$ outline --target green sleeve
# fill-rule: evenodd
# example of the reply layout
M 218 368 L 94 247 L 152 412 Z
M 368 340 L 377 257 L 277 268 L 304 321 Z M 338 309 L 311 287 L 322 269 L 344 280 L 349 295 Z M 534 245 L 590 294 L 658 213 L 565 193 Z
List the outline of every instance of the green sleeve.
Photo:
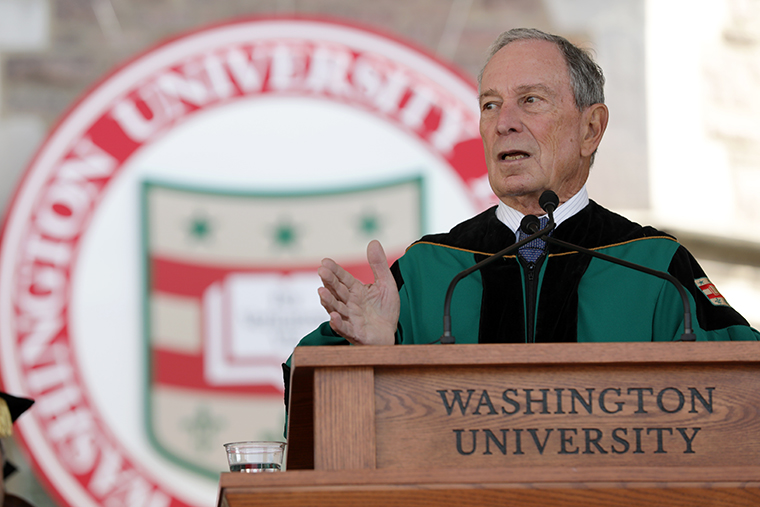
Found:
M 686 289 L 691 307 L 693 326 L 698 341 L 755 341 L 760 340 L 760 333 L 749 325 L 745 318 L 733 309 L 723 297 L 710 298 L 701 290 L 700 285 L 709 284 L 717 293 L 717 289 L 712 285 L 696 259 L 681 245 L 674 254 L 667 271 L 679 280 Z M 670 289 L 671 295 L 661 303 L 670 301 L 670 305 L 678 304 L 678 308 L 682 308 L 680 297 L 675 289 Z M 677 340 L 680 336 L 683 319 L 680 318 L 681 328 L 678 332 Z M 683 315 L 683 310 L 679 309 L 677 315 Z

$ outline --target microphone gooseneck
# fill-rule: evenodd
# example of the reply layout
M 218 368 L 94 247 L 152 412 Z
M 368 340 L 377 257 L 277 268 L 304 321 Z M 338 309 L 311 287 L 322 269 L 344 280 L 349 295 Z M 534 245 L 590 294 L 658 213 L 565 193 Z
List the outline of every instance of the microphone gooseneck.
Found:
M 561 246 L 566 249 L 585 254 L 666 280 L 675 286 L 681 298 L 684 310 L 684 331 L 681 337 L 680 341 L 696 341 L 692 326 L 692 318 L 687 293 L 682 284 L 674 277 L 666 272 L 659 271 L 569 243 L 555 238 L 549 234 L 556 227 L 553 214 L 559 205 L 559 199 L 553 191 L 547 190 L 539 197 L 539 205 L 547 213 L 549 221 L 546 227 L 540 230 L 540 220 L 535 215 L 527 215 L 521 220 L 520 229 L 529 236 L 484 259 L 467 269 L 457 274 L 450 283 L 444 301 L 444 331 L 440 339 L 440 343 L 455 343 L 455 338 L 452 334 L 451 317 L 451 302 L 456 285 L 460 280 L 500 258 L 518 249 L 537 238 L 543 237 L 544 241 Z
M 656 270 L 591 250 L 546 235 L 543 241 L 561 246 L 571 251 L 575 251 L 638 271 L 658 277 L 671 283 L 678 291 L 682 301 L 684 320 L 684 331 L 681 337 L 680 341 L 695 341 L 696 337 L 691 324 L 692 320 L 689 302 L 686 291 L 681 283 L 674 277 L 666 272 Z
M 673 284 L 678 291 L 681 298 L 684 311 L 684 331 L 681 337 L 680 341 L 695 341 L 696 337 L 693 331 L 690 307 L 686 291 L 681 283 L 674 277 L 668 273 L 656 270 L 591 250 L 555 238 L 546 233 L 543 241 L 561 246 L 569 250 L 578 252 L 651 275 L 661 278 Z M 550 191 L 545 191 L 539 199 L 539 205 L 547 212 L 553 224 L 553 212 L 558 204 L 558 199 L 555 193 Z M 527 234 L 536 233 L 540 221 L 535 217 L 526 216 L 521 223 L 521 229 Z
M 518 249 L 537 238 L 547 234 L 556 227 L 551 213 L 547 226 L 543 229 L 533 232 L 527 237 L 486 258 L 472 266 L 460 272 L 453 278 L 448 287 L 445 297 L 444 303 L 443 326 L 443 334 L 440 339 L 441 344 L 450 344 L 455 343 L 455 338 L 452 333 L 451 318 L 451 302 L 454 290 L 459 281 L 474 272 Z M 553 195 L 557 202 L 556 193 L 549 191 L 545 191 L 541 198 L 549 192 Z

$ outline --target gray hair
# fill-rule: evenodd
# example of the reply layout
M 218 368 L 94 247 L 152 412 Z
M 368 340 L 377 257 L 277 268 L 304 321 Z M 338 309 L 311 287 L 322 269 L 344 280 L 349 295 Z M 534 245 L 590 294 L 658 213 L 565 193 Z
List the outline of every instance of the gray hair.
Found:
M 594 61 L 587 51 L 577 47 L 561 36 L 546 33 L 537 29 L 517 28 L 502 33 L 490 47 L 486 63 L 487 64 L 496 53 L 511 42 L 522 40 L 544 40 L 554 43 L 559 48 L 563 55 L 568 68 L 576 106 L 581 111 L 590 106 L 597 103 L 604 103 L 604 87 L 605 79 L 601 68 Z M 478 76 L 478 85 L 481 85 L 485 64 Z

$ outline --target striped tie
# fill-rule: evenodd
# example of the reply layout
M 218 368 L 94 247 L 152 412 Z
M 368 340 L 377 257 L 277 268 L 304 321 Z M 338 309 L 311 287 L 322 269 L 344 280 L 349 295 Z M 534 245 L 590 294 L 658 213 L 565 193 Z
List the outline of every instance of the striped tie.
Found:
M 518 251 L 521 257 L 528 262 L 535 263 L 540 256 L 544 253 L 546 245 L 545 241 L 541 238 L 537 238 L 521 247 Z M 548 217 L 543 217 L 539 219 L 540 221 L 540 229 L 543 229 L 548 223 Z M 518 241 L 528 237 L 530 235 L 525 233 L 520 228 L 518 236 Z

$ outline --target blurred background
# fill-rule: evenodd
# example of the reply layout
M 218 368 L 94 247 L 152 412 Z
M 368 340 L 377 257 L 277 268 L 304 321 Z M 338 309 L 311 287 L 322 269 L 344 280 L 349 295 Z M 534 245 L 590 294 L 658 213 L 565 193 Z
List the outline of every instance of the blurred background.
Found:
M 474 83 L 489 44 L 503 31 L 515 27 L 534 27 L 562 35 L 594 52 L 607 77 L 606 95 L 612 118 L 589 181 L 590 198 L 634 220 L 654 225 L 675 235 L 693 252 L 726 299 L 756 327 L 760 327 L 760 209 L 755 204 L 760 185 L 760 0 L 186 0 L 0 0 L 0 209 L 6 209 L 29 161 L 57 121 L 82 95 L 115 68 L 162 41 L 211 24 L 242 17 L 311 16 L 342 20 L 377 30 L 410 43 L 457 68 Z M 8 488 L 40 507 L 56 505 L 31 474 L 22 449 L 10 443 L 9 453 L 22 471 L 9 481 Z M 452 224 L 437 224 L 435 229 L 446 230 Z

